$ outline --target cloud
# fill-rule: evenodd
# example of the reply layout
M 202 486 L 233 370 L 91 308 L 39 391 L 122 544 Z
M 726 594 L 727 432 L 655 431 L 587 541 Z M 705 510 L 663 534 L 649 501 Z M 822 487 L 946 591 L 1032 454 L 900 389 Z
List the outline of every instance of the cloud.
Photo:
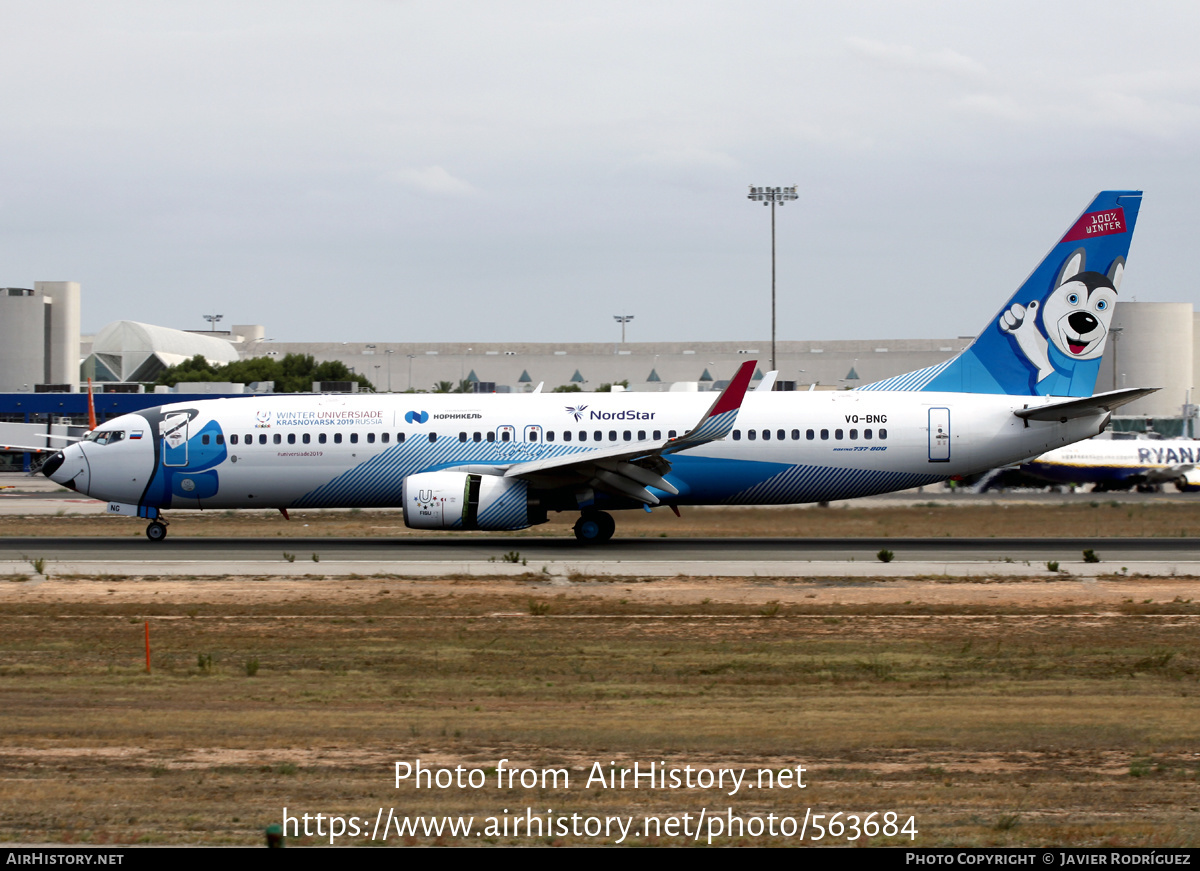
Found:
M 986 94 L 972 94 L 950 102 L 951 107 L 966 113 L 989 117 L 997 120 L 1019 122 L 1031 120 L 1030 113 L 1017 104 L 1013 98 L 1008 96 L 998 96 Z
M 960 76 L 979 76 L 987 74 L 986 68 L 974 59 L 948 48 L 935 51 L 920 51 L 908 45 L 893 44 L 859 37 L 849 37 L 846 42 L 850 50 L 866 58 L 894 67 L 919 71 L 945 73 Z
M 386 179 L 419 193 L 436 196 L 466 196 L 476 193 L 476 188 L 466 181 L 453 175 L 440 166 L 431 166 L 420 169 L 408 168 L 385 174 Z

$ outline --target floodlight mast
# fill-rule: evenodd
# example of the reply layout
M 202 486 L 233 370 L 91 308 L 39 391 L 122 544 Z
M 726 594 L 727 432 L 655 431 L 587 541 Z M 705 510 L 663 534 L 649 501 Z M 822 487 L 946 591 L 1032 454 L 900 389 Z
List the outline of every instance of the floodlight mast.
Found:
M 798 199 L 797 184 L 789 187 L 766 187 L 750 186 L 748 198 L 771 206 L 771 370 L 777 370 L 776 359 L 776 254 L 775 231 L 775 205 L 785 206 L 787 202 Z
M 210 323 L 210 331 L 215 331 L 217 323 L 225 317 L 221 314 L 207 314 L 202 317 Z
M 621 344 L 625 344 L 626 328 L 626 324 L 630 322 L 634 319 L 634 315 L 613 315 L 614 320 L 620 324 L 622 333 Z

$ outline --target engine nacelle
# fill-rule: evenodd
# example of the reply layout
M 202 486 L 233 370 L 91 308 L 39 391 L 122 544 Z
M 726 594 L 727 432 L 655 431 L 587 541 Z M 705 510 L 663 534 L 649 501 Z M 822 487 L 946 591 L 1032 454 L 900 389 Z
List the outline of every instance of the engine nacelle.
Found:
M 1200 491 L 1200 469 L 1192 469 L 1183 473 L 1176 479 L 1175 484 L 1178 490 L 1182 492 L 1195 492 Z
M 545 512 L 538 509 L 536 500 L 531 500 L 526 482 L 501 476 L 450 471 L 440 471 L 416 474 L 404 478 L 402 492 L 404 521 L 408 527 L 418 529 L 499 530 L 522 529 L 546 521 Z

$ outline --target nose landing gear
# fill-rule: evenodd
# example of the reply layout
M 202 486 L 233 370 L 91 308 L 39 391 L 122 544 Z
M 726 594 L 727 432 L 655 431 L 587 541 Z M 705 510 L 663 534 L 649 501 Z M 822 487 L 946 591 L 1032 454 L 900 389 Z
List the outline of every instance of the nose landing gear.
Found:
M 610 540 L 615 531 L 615 522 L 611 515 L 605 512 L 597 511 L 584 511 L 574 525 L 574 533 L 578 541 L 585 544 L 602 543 Z
M 160 542 L 164 540 L 167 534 L 167 526 L 166 522 L 160 519 L 152 522 L 146 527 L 146 535 L 149 540 L 153 542 Z

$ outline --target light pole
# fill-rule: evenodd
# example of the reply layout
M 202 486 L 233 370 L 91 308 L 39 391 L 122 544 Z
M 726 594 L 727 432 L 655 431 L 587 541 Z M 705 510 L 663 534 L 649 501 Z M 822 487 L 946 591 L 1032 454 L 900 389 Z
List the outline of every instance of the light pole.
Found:
M 408 375 L 408 390 L 412 391 L 412 361 L 416 355 L 412 354 L 408 354 L 407 357 L 409 362 Z
M 207 315 L 207 314 L 202 317 L 210 323 L 210 330 L 215 332 L 216 323 L 223 319 L 223 314 L 217 314 Z
M 615 321 L 617 321 L 621 326 L 622 337 L 621 338 L 621 344 L 625 344 L 626 328 L 626 324 L 634 319 L 634 315 L 616 315 L 618 316 L 613 316 Z
M 750 187 L 749 199 L 771 205 L 771 267 L 772 271 L 771 288 L 771 369 L 776 370 L 776 255 L 775 232 L 775 204 L 782 206 L 787 202 L 798 199 L 797 185 L 787 187 Z
M 388 393 L 392 393 L 392 356 L 395 352 L 394 349 L 386 349 L 385 354 L 387 355 L 388 373 Z

